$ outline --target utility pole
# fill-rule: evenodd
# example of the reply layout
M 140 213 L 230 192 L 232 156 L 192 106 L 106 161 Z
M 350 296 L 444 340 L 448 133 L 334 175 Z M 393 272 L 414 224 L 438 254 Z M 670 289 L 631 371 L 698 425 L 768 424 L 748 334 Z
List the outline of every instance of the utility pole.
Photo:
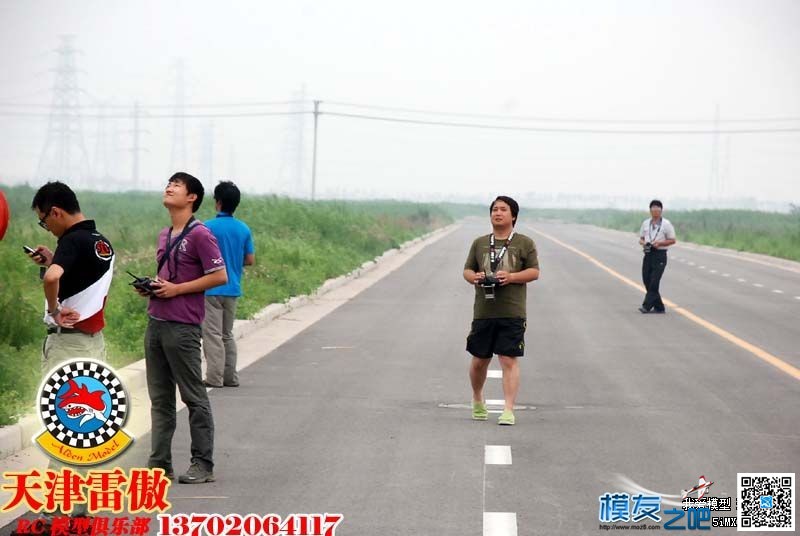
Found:
M 140 133 L 139 116 L 140 118 L 140 109 L 139 102 L 136 100 L 133 110 L 133 128 L 132 169 L 132 183 L 134 188 L 139 188 L 139 171 Z
M 202 143 L 201 168 L 205 175 L 206 181 L 213 182 L 214 133 L 215 126 L 213 121 L 209 121 L 202 129 Z
M 726 196 L 730 195 L 729 187 L 730 181 L 730 169 L 731 147 L 731 135 L 729 134 L 724 137 L 723 150 L 723 158 L 721 175 L 720 180 L 720 194 Z
M 317 157 L 318 122 L 320 100 L 314 100 L 314 121 L 313 144 L 312 176 L 311 199 L 314 202 L 316 198 L 316 179 Z
M 232 143 L 229 147 L 228 173 L 228 179 L 236 182 L 238 178 L 236 170 L 236 158 L 235 147 Z
M 715 110 L 714 127 L 712 137 L 711 173 L 710 175 L 709 198 L 713 198 L 719 194 L 720 187 L 719 166 L 719 140 L 720 136 L 719 131 L 719 121 L 720 119 L 719 106 L 717 103 Z
M 108 111 L 106 102 L 100 102 L 98 107 L 95 150 L 93 163 L 95 186 L 101 189 L 107 189 L 111 181 L 109 148 L 110 140 L 107 115 Z

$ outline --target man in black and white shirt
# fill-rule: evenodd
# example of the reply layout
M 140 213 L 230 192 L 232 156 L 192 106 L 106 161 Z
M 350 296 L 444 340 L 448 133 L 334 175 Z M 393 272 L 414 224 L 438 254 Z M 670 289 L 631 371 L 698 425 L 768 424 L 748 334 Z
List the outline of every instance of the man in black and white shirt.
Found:
M 65 360 L 73 357 L 106 358 L 105 345 L 102 331 L 105 325 L 104 309 L 113 273 L 114 251 L 109 241 L 96 229 L 95 222 L 86 218 L 81 211 L 76 195 L 66 184 L 57 181 L 44 184 L 34 196 L 31 207 L 39 221 L 40 226 L 58 238 L 55 253 L 43 245 L 36 246 L 35 252 L 28 254 L 34 262 L 47 268 L 43 276 L 43 287 L 46 303 L 46 311 L 44 317 L 48 335 L 43 348 L 42 368 L 46 371 Z
M 107 359 L 103 331 L 105 324 L 104 310 L 113 274 L 115 254 L 109 240 L 97 230 L 94 220 L 87 219 L 83 214 L 76 195 L 67 184 L 56 181 L 46 183 L 36 192 L 31 205 L 40 226 L 58 239 L 55 252 L 43 245 L 38 245 L 29 256 L 33 262 L 45 268 L 42 278 L 45 301 L 44 321 L 47 328 L 47 335 L 42 350 L 42 371 L 47 372 L 62 362 L 74 358 Z M 71 517 L 86 517 L 87 504 L 74 504 L 69 515 L 59 507 L 44 518 Z M 50 460 L 49 469 L 56 472 L 67 466 L 75 471 L 77 466 Z M 114 467 L 99 465 L 97 469 L 110 470 Z
M 667 248 L 676 243 L 674 226 L 668 220 L 662 217 L 663 204 L 658 200 L 653 200 L 650 204 L 651 217 L 645 220 L 641 225 L 639 243 L 643 247 L 644 255 L 642 267 L 642 279 L 647 292 L 642 305 L 638 310 L 642 313 L 665 313 L 665 307 L 659 292 L 660 281 L 667 263 Z

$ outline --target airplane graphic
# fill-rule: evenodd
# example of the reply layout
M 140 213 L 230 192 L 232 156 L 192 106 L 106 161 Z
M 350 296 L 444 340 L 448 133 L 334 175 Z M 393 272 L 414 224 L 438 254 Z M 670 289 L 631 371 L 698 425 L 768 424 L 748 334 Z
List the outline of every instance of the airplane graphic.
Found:
M 700 476 L 697 485 L 688 490 L 682 490 L 682 499 L 684 499 L 694 492 L 697 492 L 697 499 L 701 499 L 714 482 L 710 482 L 706 480 L 704 476 Z

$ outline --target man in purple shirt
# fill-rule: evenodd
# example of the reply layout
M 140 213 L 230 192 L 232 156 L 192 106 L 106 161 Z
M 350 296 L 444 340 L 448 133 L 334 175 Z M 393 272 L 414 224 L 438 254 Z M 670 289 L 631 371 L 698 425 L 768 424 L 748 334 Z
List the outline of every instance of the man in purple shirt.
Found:
M 187 472 L 179 476 L 178 483 L 214 482 L 213 460 L 214 424 L 209 400 L 203 382 L 201 368 L 201 325 L 205 315 L 204 290 L 227 283 L 225 265 L 216 240 L 207 227 L 193 217 L 202 203 L 204 188 L 198 179 L 181 171 L 171 177 L 166 187 L 162 202 L 170 214 L 172 226 L 163 230 L 159 236 L 156 258 L 158 263 L 157 276 L 151 286 L 151 291 L 138 290 L 144 296 L 150 296 L 148 308 L 149 321 L 145 337 L 145 355 L 148 390 L 151 402 L 151 453 L 147 465 L 152 468 L 162 468 L 170 479 L 174 476 L 171 451 L 172 438 L 176 427 L 176 410 L 175 389 L 177 384 L 182 400 L 188 409 L 191 439 L 191 464 Z

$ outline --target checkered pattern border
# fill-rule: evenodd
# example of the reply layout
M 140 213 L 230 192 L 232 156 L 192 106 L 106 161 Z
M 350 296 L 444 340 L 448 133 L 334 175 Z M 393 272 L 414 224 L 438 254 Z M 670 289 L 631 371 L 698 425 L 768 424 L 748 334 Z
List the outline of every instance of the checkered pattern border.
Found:
M 46 429 L 59 441 L 65 445 L 73 447 L 87 448 L 99 446 L 111 439 L 122 427 L 126 420 L 128 409 L 126 393 L 120 381 L 110 369 L 99 363 L 88 361 L 73 361 L 55 370 L 44 384 L 40 393 L 39 408 Z M 108 389 L 111 400 L 111 409 L 107 420 L 100 429 L 87 433 L 81 433 L 71 430 L 62 424 L 56 413 L 57 395 L 60 388 L 70 380 L 80 377 L 90 377 L 99 381 Z

